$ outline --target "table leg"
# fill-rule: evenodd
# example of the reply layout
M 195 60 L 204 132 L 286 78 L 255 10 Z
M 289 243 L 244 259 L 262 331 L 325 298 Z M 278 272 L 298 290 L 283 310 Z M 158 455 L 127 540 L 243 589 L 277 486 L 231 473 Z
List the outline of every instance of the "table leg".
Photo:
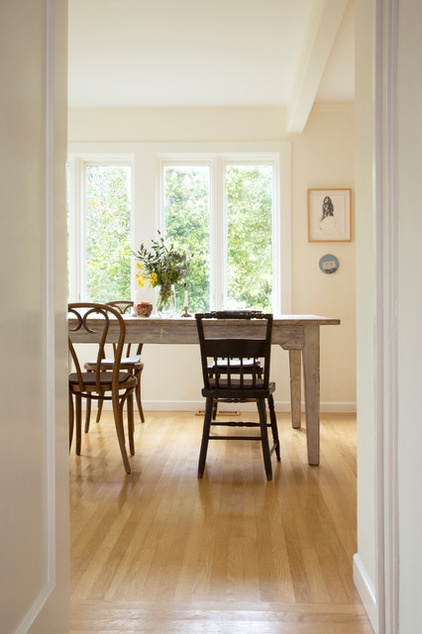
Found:
M 292 427 L 296 429 L 301 429 L 301 361 L 302 357 L 301 350 L 289 350 L 290 381 L 291 416 L 292 420 Z
M 320 406 L 320 355 L 319 326 L 315 325 L 306 325 L 304 328 L 304 345 L 302 353 L 303 357 L 304 379 L 304 386 L 306 421 L 308 460 L 309 465 L 319 465 Z

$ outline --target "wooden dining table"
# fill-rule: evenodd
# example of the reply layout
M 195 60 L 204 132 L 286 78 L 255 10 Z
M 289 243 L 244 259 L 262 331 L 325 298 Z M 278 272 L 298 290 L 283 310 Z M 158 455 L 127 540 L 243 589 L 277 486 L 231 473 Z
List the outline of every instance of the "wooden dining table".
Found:
M 301 426 L 301 371 L 303 367 L 305 413 L 308 461 L 309 465 L 319 465 L 320 455 L 320 326 L 340 325 L 340 319 L 306 314 L 304 315 L 274 315 L 273 324 L 272 343 L 280 346 L 289 352 L 290 390 L 292 426 L 299 430 Z M 143 318 L 125 315 L 126 341 L 131 343 L 158 344 L 168 345 L 177 344 L 194 344 L 199 345 L 195 319 L 191 317 L 181 317 L 165 318 L 152 316 L 148 318 Z M 89 343 L 89 333 L 76 332 L 71 336 L 74 342 Z M 219 333 L 224 337 L 224 320 L 219 320 L 215 327 L 219 329 Z M 239 325 L 246 333 L 252 326 L 248 320 Z M 114 330 L 110 327 L 110 341 L 114 341 Z

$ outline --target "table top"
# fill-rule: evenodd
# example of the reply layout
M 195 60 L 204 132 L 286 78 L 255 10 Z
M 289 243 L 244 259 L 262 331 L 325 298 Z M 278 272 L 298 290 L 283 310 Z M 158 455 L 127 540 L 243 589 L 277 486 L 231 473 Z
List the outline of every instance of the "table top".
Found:
M 277 325 L 290 324 L 298 324 L 302 325 L 306 324 L 325 325 L 340 325 L 340 319 L 310 314 L 273 314 L 273 323 Z M 147 318 L 124 314 L 124 320 L 131 321 L 152 322 L 156 324 L 166 322 L 179 323 L 195 323 L 195 318 L 193 314 L 191 317 L 176 316 L 168 318 L 164 318 L 154 314 Z
M 133 342 L 139 341 L 141 335 L 143 343 L 198 343 L 195 318 L 174 317 L 168 319 L 153 316 L 149 318 L 129 317 L 125 319 L 126 327 L 126 338 L 129 342 L 134 337 Z M 286 341 L 294 339 L 303 339 L 304 328 L 311 326 L 336 325 L 341 324 L 339 319 L 313 315 L 280 315 L 273 318 L 273 334 L 272 339 L 273 343 L 283 345 Z M 239 322 L 239 326 L 245 334 L 252 332 L 256 322 L 245 320 Z M 219 334 L 224 337 L 224 328 L 227 320 L 222 319 L 215 322 L 213 326 Z
M 126 327 L 126 340 L 131 343 L 160 344 L 198 344 L 196 322 L 194 317 L 180 317 L 164 318 L 153 315 L 147 318 L 124 315 L 124 319 Z M 305 331 L 327 325 L 340 325 L 340 319 L 314 315 L 275 315 L 273 321 L 273 343 L 292 348 L 303 348 Z M 71 335 L 74 342 L 89 343 L 89 333 L 75 333 Z M 239 326 L 245 334 L 254 329 L 253 321 L 239 322 Z M 226 320 L 222 319 L 215 323 L 216 332 L 220 331 L 224 337 L 224 328 Z M 110 331 L 110 341 L 113 341 L 113 327 Z

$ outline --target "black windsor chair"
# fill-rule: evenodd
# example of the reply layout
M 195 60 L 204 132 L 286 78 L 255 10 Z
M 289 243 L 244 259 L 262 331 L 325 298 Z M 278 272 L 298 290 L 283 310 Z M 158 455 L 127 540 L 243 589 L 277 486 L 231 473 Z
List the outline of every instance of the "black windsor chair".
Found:
M 203 379 L 204 385 L 202 393 L 206 400 L 202 439 L 198 467 L 198 477 L 203 478 L 209 440 L 261 440 L 265 471 L 268 480 L 272 479 L 271 455 L 275 451 L 278 462 L 280 458 L 280 449 L 273 395 L 276 385 L 269 380 L 270 370 L 272 323 L 273 319 L 272 315 L 254 311 L 215 311 L 215 312 L 195 314 L 200 347 Z M 256 402 L 260 422 L 236 421 L 225 420 L 220 422 L 212 418 L 217 403 L 221 401 L 235 403 Z M 212 428 L 221 426 L 259 428 L 260 435 L 223 435 L 212 433 Z M 273 443 L 270 449 L 267 428 L 271 428 Z M 266 402 L 268 402 L 270 423 L 267 422 Z

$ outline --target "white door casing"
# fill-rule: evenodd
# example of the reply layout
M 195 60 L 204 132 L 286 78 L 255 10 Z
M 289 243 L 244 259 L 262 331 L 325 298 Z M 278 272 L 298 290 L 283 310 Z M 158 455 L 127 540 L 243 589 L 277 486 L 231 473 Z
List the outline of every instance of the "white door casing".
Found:
M 0 78 L 1 82 L 0 109 L 1 249 L 1 305 L 0 498 L 2 503 L 0 574 L 0 608 L 2 632 L 68 632 L 69 576 L 69 540 L 68 495 L 66 301 L 67 296 L 65 163 L 66 159 L 67 0 L 5 0 L 0 7 Z

